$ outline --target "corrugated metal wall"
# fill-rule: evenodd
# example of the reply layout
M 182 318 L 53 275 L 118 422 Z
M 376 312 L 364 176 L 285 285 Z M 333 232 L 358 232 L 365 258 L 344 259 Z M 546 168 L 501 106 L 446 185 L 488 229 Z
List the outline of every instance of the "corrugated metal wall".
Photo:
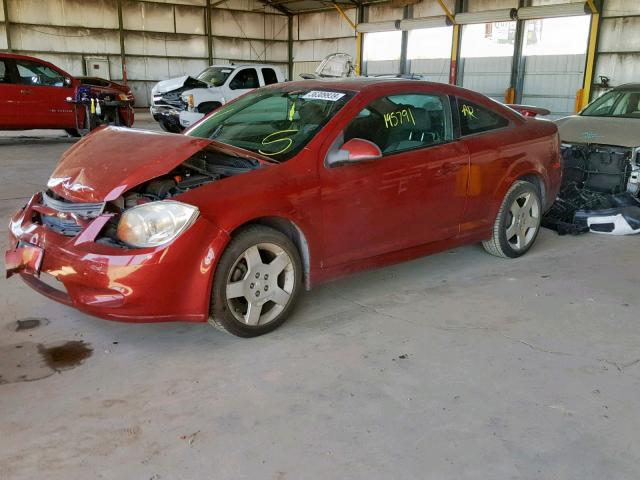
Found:
M 640 82 L 640 0 L 605 0 L 602 16 L 594 81 L 599 81 L 599 76 L 603 75 L 609 77 L 613 86 L 631 82 Z M 592 91 L 592 96 L 600 94 L 604 90 L 596 88 Z
M 87 74 L 85 63 L 86 57 L 102 57 L 108 61 L 111 79 L 122 80 L 118 0 L 0 0 L 6 2 L 9 20 L 9 37 L 13 51 L 34 55 L 51 61 L 73 74 Z M 210 63 L 206 21 L 206 0 L 121 0 L 123 31 L 128 77 L 141 106 L 148 101 L 150 86 L 157 81 L 179 75 L 196 73 Z M 288 18 L 279 11 L 266 7 L 257 0 L 228 0 L 218 4 L 214 3 L 211 14 L 212 56 L 215 63 L 260 61 L 280 64 L 286 72 L 288 58 Z M 594 80 L 600 75 L 610 77 L 612 85 L 639 80 L 640 74 L 640 0 L 605 0 Z M 330 53 L 343 52 L 356 56 L 356 33 L 336 10 L 298 15 L 293 20 L 293 78 L 298 78 L 300 73 L 312 72 L 323 58 Z M 540 66 L 538 81 L 526 80 L 524 87 L 525 99 L 549 104 L 557 90 L 563 90 L 554 109 L 563 113 L 571 110 L 571 90 L 579 88 L 584 56 L 574 56 L 568 62 L 546 59 L 558 67 L 549 71 L 550 65 Z M 462 79 L 464 85 L 484 91 L 498 98 L 504 89 L 506 64 L 494 68 L 496 76 L 487 78 L 487 69 L 474 66 L 474 61 L 488 65 L 488 58 L 465 62 Z M 413 59 L 408 71 L 433 75 L 434 80 L 446 81 L 445 59 Z M 403 18 L 403 9 L 389 5 L 372 5 L 366 8 L 365 19 L 371 22 Z M 517 6 L 517 0 L 467 0 L 468 11 L 478 11 Z M 442 12 L 436 0 L 424 0 L 412 6 L 414 17 L 438 15 Z M 399 60 L 369 62 L 368 73 L 390 73 L 399 71 Z M 4 10 L 0 8 L 0 50 L 8 49 Z M 532 5 L 565 3 L 569 0 L 531 0 Z M 356 8 L 345 12 L 355 22 Z M 595 87 L 592 97 L 603 91 Z M 454 0 L 445 0 L 451 9 Z
M 298 79 L 301 73 L 313 73 L 321 60 L 330 54 L 338 52 L 350 54 L 354 59 L 356 55 L 356 41 L 355 32 L 348 23 L 337 11 L 328 11 L 296 15 L 293 21 L 293 80 Z M 350 9 L 345 12 L 355 24 L 356 18 L 356 9 Z
M 118 15 L 118 0 L 3 0 L 7 4 L 11 46 L 14 52 L 36 56 L 50 61 L 74 75 L 92 74 L 86 71 L 85 62 L 86 57 L 103 57 L 108 59 L 110 78 L 117 81 L 123 78 L 120 53 L 120 37 Z M 150 88 L 157 81 L 181 75 L 196 74 L 209 64 L 209 54 L 206 21 L 206 0 L 121 0 L 127 75 L 139 105 L 148 105 Z M 280 64 L 286 74 L 288 58 L 288 20 L 287 16 L 254 0 L 226 0 L 211 9 L 212 55 L 215 63 L 265 62 Z M 2 24 L 0 28 L 0 49 L 8 48 L 3 10 L 0 10 Z

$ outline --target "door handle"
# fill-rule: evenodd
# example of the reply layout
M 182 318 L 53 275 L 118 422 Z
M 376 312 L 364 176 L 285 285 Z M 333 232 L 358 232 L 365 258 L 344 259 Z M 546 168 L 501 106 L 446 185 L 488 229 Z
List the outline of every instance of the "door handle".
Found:
M 33 91 L 28 89 L 21 89 L 20 92 L 22 94 L 33 94 Z

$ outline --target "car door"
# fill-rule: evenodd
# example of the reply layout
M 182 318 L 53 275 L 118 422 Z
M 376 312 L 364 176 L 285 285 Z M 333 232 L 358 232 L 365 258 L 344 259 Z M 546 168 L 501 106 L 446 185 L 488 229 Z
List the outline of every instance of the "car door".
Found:
M 238 97 L 256 88 L 260 88 L 260 83 L 258 74 L 255 68 L 241 68 L 232 74 L 228 84 L 229 94 L 226 100 L 228 101 Z
M 468 191 L 469 202 L 465 212 L 463 231 L 471 231 L 488 227 L 495 221 L 494 203 L 496 190 L 502 184 L 502 180 L 510 165 L 519 158 L 527 154 L 520 146 L 513 148 L 510 133 L 512 125 L 510 121 L 489 107 L 461 97 L 454 99 L 455 111 L 459 119 L 460 131 L 460 140 L 467 148 L 470 158 L 470 169 Z
M 13 59 L 3 58 L 0 61 L 0 128 L 6 129 L 19 128 L 23 126 L 28 119 L 28 116 L 23 115 L 20 103 L 22 86 L 17 83 L 15 72 L 15 64 Z
M 382 157 L 377 160 L 329 168 L 323 165 L 320 175 L 324 239 L 323 267 L 329 267 L 453 237 L 457 234 L 465 206 L 469 161 L 466 146 L 454 139 L 451 111 L 448 97 L 430 94 L 412 94 L 381 97 L 371 102 L 353 118 L 335 140 L 332 149 L 338 148 L 350 139 L 359 138 L 375 143 L 381 149 Z
M 73 89 L 64 73 L 43 63 L 28 59 L 16 59 L 16 67 L 20 88 L 19 103 L 22 114 L 26 116 L 27 126 L 31 128 L 75 128 L 75 114 L 73 105 L 66 101 L 67 97 L 73 97 Z

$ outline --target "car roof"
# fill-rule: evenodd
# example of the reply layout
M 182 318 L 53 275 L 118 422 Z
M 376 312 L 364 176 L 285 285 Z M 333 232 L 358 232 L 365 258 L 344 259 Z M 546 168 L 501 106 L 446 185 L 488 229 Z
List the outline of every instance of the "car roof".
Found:
M 34 56 L 18 54 L 5 52 L 0 52 L 0 58 L 24 59 L 32 60 L 36 60 L 40 62 L 49 63 L 51 62 L 49 62 L 40 58 Z
M 350 77 L 348 78 L 323 78 L 300 80 L 285 83 L 287 86 L 291 86 L 295 88 L 331 88 L 355 92 L 362 92 L 382 88 L 396 86 L 426 86 L 435 92 L 446 94 L 458 95 L 462 94 L 468 97 L 486 97 L 473 91 L 445 83 L 411 79 L 387 77 L 383 78 L 379 77 Z
M 625 90 L 623 91 L 630 90 L 640 90 L 640 83 L 626 83 L 628 84 L 623 84 L 613 88 L 613 90 Z
M 230 69 L 249 67 L 275 67 L 279 68 L 278 66 L 274 64 L 261 63 L 259 64 L 213 64 L 206 68 L 216 67 L 225 68 L 232 68 Z
M 302 80 L 271 85 L 263 88 L 284 88 L 288 90 L 294 90 L 298 88 L 307 90 L 312 89 L 332 89 L 360 93 L 373 92 L 385 95 L 391 95 L 395 94 L 392 87 L 398 87 L 407 94 L 411 87 L 418 87 L 423 93 L 458 96 L 469 102 L 488 107 L 517 122 L 524 119 L 519 113 L 499 102 L 477 92 L 446 83 L 399 78 L 361 77 L 350 77 L 348 78 L 323 78 Z

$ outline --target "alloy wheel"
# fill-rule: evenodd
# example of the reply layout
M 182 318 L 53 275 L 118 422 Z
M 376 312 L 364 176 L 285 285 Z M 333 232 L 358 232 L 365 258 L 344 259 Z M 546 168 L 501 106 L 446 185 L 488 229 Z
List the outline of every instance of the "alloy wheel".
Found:
M 262 243 L 252 246 L 245 250 L 234 263 L 226 283 L 226 296 L 227 306 L 237 320 L 247 325 L 256 326 L 263 326 L 274 320 L 286 307 L 290 302 L 295 283 L 295 270 L 291 259 L 284 249 L 272 243 Z
M 514 250 L 519 251 L 526 249 L 535 237 L 540 223 L 540 206 L 537 197 L 530 192 L 526 192 L 516 197 L 509 210 L 508 225 L 506 229 L 506 238 L 510 245 Z

